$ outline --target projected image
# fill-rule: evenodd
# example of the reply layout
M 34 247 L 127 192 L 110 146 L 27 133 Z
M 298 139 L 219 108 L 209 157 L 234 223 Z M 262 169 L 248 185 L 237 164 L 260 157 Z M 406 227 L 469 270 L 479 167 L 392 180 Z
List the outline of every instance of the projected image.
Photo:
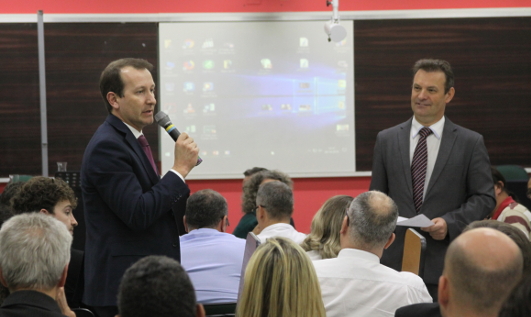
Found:
M 241 178 L 245 168 L 256 166 L 279 169 L 294 177 L 342 176 L 352 175 L 355 170 L 353 47 L 353 23 L 348 21 L 342 22 L 350 34 L 345 41 L 338 43 L 328 42 L 321 21 L 295 21 L 287 22 L 160 23 L 160 107 L 167 112 L 177 128 L 190 134 L 199 145 L 204 163 L 190 174 L 190 178 Z M 161 135 L 162 170 L 168 170 L 173 164 L 173 142 L 170 137 Z

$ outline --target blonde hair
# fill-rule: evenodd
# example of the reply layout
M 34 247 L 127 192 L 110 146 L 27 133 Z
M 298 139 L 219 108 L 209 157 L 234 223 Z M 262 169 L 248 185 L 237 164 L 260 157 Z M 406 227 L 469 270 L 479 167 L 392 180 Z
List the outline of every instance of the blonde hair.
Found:
M 319 284 L 313 265 L 303 249 L 289 239 L 278 237 L 268 239 L 266 243 L 260 246 L 252 256 L 247 267 L 244 279 L 244 289 L 236 310 L 236 317 L 326 317 Z
M 353 197 L 345 195 L 338 195 L 328 199 L 316 213 L 312 221 L 310 233 L 301 244 L 301 247 L 306 251 L 317 251 L 322 259 L 333 258 L 337 257 L 340 250 L 340 231 L 342 222 L 346 214 L 346 211 L 353 199 Z

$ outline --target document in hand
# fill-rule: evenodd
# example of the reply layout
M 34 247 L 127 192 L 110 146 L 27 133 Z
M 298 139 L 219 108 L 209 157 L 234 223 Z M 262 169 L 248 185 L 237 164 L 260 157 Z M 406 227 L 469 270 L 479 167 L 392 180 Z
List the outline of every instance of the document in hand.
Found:
M 435 224 L 428 218 L 423 214 L 420 214 L 412 218 L 398 217 L 397 222 L 397 226 L 418 227 L 429 227 Z

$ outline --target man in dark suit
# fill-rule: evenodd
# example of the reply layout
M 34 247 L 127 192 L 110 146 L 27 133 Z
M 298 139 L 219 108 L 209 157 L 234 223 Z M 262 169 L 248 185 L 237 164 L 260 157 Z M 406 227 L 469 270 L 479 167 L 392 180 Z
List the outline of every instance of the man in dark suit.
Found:
M 14 216 L 4 223 L 0 231 L 0 282 L 10 290 L 10 295 L 6 297 L 0 308 L 0 317 L 38 316 L 51 317 L 76 316 L 67 306 L 63 287 L 65 283 L 70 255 L 70 249 L 72 241 L 72 236 L 64 225 L 59 220 L 40 213 L 28 213 Z
M 100 90 L 109 113 L 104 123 L 99 127 L 86 148 L 81 169 L 81 183 L 83 195 L 87 236 L 85 255 L 85 282 L 84 303 L 93 307 L 100 317 L 117 315 L 116 298 L 120 279 L 127 268 L 142 257 L 149 255 L 163 255 L 180 260 L 178 227 L 182 225 L 182 217 L 189 190 L 184 180 L 198 160 L 198 149 L 193 139 L 185 133 L 181 134 L 176 143 L 173 168 L 160 179 L 147 141 L 141 132 L 143 128 L 152 123 L 156 102 L 154 90 L 155 86 L 151 73 L 152 65 L 145 60 L 128 58 L 111 62 L 102 73 L 100 80 Z M 179 215 L 174 215 L 172 208 L 174 204 L 180 204 Z
M 380 132 L 377 137 L 374 151 L 372 175 L 370 189 L 382 191 L 390 196 L 398 204 L 400 216 L 410 218 L 423 213 L 435 224 L 421 230 L 427 239 L 424 280 L 435 301 L 437 297 L 437 284 L 443 269 L 445 252 L 451 240 L 457 237 L 465 226 L 473 221 L 485 218 L 495 205 L 489 157 L 481 135 L 457 125 L 444 116 L 446 104 L 451 101 L 455 93 L 453 72 L 449 63 L 441 60 L 422 59 L 416 62 L 413 69 L 414 78 L 412 87 L 411 104 L 414 116 L 406 122 Z M 401 266 L 404 236 L 406 228 L 397 226 L 396 241 L 384 254 L 380 262 L 400 271 Z M 416 148 L 423 135 L 420 130 L 425 127 L 429 129 L 424 137 L 424 166 L 420 183 L 418 176 L 418 169 L 412 169 Z M 413 181 L 418 182 L 413 187 Z M 415 204 L 414 195 L 417 199 Z

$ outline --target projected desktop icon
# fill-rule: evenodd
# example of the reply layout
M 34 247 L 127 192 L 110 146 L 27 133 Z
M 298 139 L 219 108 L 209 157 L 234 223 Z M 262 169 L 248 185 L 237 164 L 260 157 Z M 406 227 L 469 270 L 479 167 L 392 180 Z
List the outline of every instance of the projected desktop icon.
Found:
M 309 89 L 310 87 L 310 83 L 308 82 L 301 82 L 303 83 L 299 83 L 299 88 L 302 89 Z
M 230 60 L 224 60 L 223 63 L 223 68 L 226 69 L 227 69 L 231 68 L 232 64 L 232 61 Z
M 307 38 L 305 37 L 300 37 L 299 40 L 299 46 L 302 47 L 308 47 L 309 43 Z
M 183 44 L 182 48 L 185 49 L 190 49 L 194 47 L 195 43 L 194 41 L 190 39 L 186 39 L 183 43 Z
M 231 42 L 225 42 L 223 45 L 223 47 L 230 49 L 233 49 L 234 48 L 234 44 Z
M 170 71 L 174 69 L 175 67 L 175 63 L 168 61 L 167 63 L 166 61 L 165 69 Z
M 164 48 L 167 49 L 171 48 L 172 40 L 170 39 L 165 39 L 164 42 Z
M 195 133 L 196 131 L 196 126 L 194 125 L 189 125 L 191 126 L 186 126 L 184 130 L 185 130 L 185 132 L 189 134 L 191 133 Z
M 214 103 L 210 103 L 205 105 L 204 105 L 203 109 L 203 113 L 205 113 L 214 112 L 215 110 L 215 105 Z
M 195 84 L 192 82 L 185 82 L 183 85 L 183 91 L 186 92 L 193 92 L 195 89 Z
M 342 89 L 346 88 L 346 80 L 338 80 L 338 88 L 342 88 Z
M 214 88 L 214 84 L 211 82 L 205 82 L 203 85 L 203 92 L 212 91 Z
M 194 61 L 190 60 L 189 61 L 185 61 L 183 64 L 183 70 L 192 70 L 195 68 L 195 64 Z
M 187 107 L 184 109 L 183 113 L 188 114 L 195 113 L 195 109 L 193 107 L 191 103 L 188 103 Z
M 213 60 L 205 60 L 203 63 L 203 68 L 207 70 L 209 70 L 213 68 L 214 68 L 215 64 Z
M 210 39 L 207 39 L 203 42 L 202 47 L 203 48 L 213 48 L 214 46 L 214 42 L 212 38 L 208 38 Z
M 265 59 L 261 59 L 261 63 L 263 68 L 266 69 L 272 69 L 272 63 L 270 59 L 264 58 Z
M 308 59 L 306 59 L 302 58 L 301 60 L 300 58 L 300 68 L 307 68 L 309 67 L 309 63 Z
M 165 86 L 166 91 L 171 92 L 175 90 L 175 83 L 169 82 L 170 83 L 166 83 Z

